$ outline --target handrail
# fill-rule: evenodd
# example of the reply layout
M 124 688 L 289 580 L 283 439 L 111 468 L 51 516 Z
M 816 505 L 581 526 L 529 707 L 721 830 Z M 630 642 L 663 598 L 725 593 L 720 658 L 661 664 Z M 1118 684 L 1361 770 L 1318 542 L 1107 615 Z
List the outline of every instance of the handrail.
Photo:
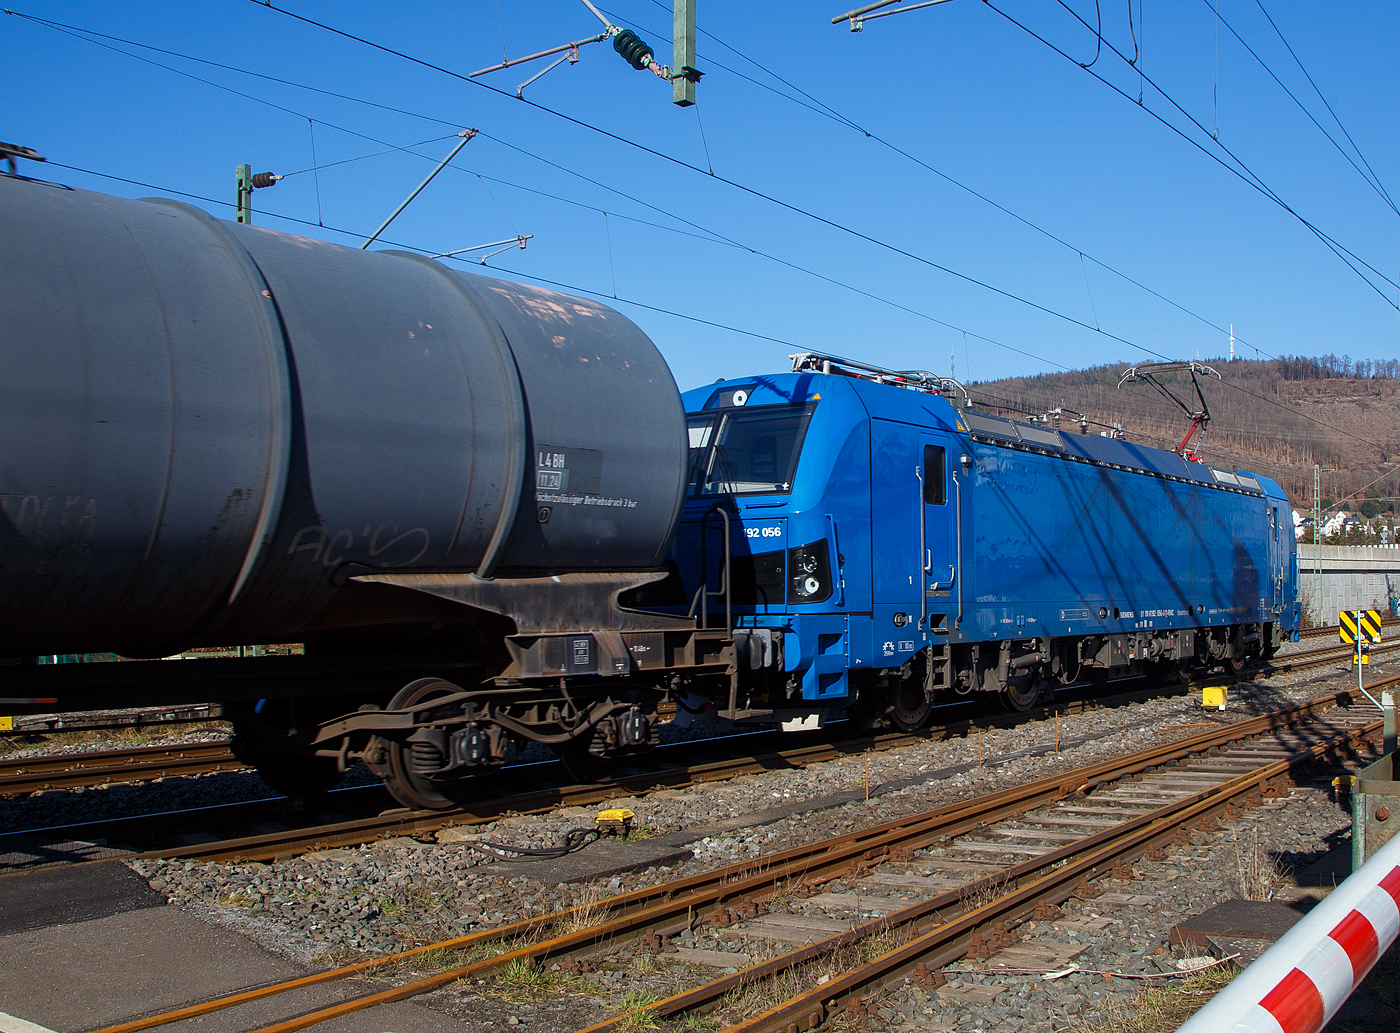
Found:
M 702 579 L 697 589 L 687 615 L 694 618 L 698 607 L 701 630 L 708 629 L 708 599 L 723 597 L 725 601 L 725 630 L 727 635 L 733 635 L 731 580 L 730 574 L 732 557 L 731 549 L 730 516 L 720 503 L 714 503 L 702 518 L 699 524 L 701 569 Z M 708 571 L 706 541 L 706 529 L 709 518 L 715 512 L 719 513 L 723 521 L 724 560 L 720 573 L 720 587 L 714 592 L 709 591 L 707 576 Z
M 961 483 L 955 471 L 952 476 L 955 487 L 955 503 L 957 508 L 956 519 L 956 546 L 957 550 L 956 562 L 959 569 L 963 564 L 963 511 L 961 491 Z M 958 605 L 957 620 L 957 626 L 960 630 L 963 619 L 963 579 L 957 577 L 957 601 Z

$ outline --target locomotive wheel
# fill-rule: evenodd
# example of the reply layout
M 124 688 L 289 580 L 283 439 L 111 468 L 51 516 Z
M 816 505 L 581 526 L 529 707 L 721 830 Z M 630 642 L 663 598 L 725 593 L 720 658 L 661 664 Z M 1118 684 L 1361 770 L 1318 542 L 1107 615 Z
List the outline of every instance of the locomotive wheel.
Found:
M 411 809 L 443 810 L 456 806 L 457 800 L 448 795 L 449 787 L 414 772 L 411 761 L 411 745 L 391 740 L 383 740 L 387 761 L 386 788 L 399 803 Z M 421 678 L 405 686 L 390 701 L 388 709 L 395 710 L 407 708 L 435 698 L 462 692 L 458 686 L 437 678 Z
M 923 691 L 923 679 L 916 676 L 904 680 L 895 691 L 893 704 L 888 712 L 891 722 L 899 729 L 906 732 L 913 732 L 923 727 L 929 722 L 932 711 L 932 702 Z
M 1027 711 L 1035 706 L 1041 695 L 1043 683 L 1040 679 L 1031 675 L 1011 679 L 1001 692 L 1002 701 L 1007 710 L 1018 713 Z

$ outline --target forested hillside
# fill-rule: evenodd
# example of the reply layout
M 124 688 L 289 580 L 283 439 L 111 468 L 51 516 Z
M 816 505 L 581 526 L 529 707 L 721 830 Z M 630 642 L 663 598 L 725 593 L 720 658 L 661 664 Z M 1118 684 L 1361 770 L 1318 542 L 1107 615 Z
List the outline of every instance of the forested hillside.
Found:
M 1285 357 L 1279 360 L 1210 360 L 1223 379 L 1200 378 L 1212 418 L 1200 451 L 1207 462 L 1221 467 L 1249 469 L 1276 479 L 1301 511 L 1311 507 L 1314 463 L 1330 469 L 1323 473 L 1322 495 L 1329 501 L 1350 500 L 1352 510 L 1392 509 L 1400 492 L 1400 469 L 1393 461 L 1400 447 L 1400 362 L 1361 360 L 1329 355 L 1318 358 Z M 1144 382 L 1117 387 L 1128 362 L 1071 372 L 970 384 L 971 395 L 984 407 L 1022 418 L 1060 408 L 1075 410 L 1100 423 L 1122 425 L 1124 438 L 1174 450 L 1190 425 L 1188 417 Z M 1160 379 L 1193 407 L 1197 400 L 1188 374 L 1169 374 Z M 1061 428 L 1078 431 L 1076 417 L 1063 417 Z

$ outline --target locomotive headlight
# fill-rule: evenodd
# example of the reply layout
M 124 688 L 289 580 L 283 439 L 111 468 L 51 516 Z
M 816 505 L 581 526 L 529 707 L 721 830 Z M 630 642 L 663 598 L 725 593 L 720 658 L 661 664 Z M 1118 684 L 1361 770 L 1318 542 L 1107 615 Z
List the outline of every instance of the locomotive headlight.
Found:
M 799 603 L 821 602 L 831 596 L 832 586 L 828 548 L 825 539 L 788 550 L 789 601 Z

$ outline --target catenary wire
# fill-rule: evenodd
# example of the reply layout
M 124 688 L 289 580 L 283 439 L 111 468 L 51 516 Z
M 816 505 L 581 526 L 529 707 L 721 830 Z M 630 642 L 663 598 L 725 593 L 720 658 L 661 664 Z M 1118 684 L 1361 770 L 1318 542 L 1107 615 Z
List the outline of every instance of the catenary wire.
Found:
M 982 286 L 997 293 L 1042 311 L 1048 314 L 1072 323 L 1092 332 L 1101 334 L 1103 336 L 1154 355 L 1165 358 L 1162 354 L 1137 343 L 1110 333 L 1099 330 L 1083 322 L 1065 314 L 1054 311 L 1038 304 L 987 284 L 981 282 L 952 270 L 948 269 L 921 257 L 902 250 L 852 229 L 833 222 L 822 217 L 805 211 L 801 209 L 749 187 L 748 186 L 717 176 L 715 177 L 730 185 L 745 192 L 779 205 L 779 206 L 790 209 L 796 213 L 804 215 L 843 231 L 859 237 L 877 245 L 904 255 L 912 259 L 939 269 L 959 278 L 965 279 L 977 285 Z M 449 70 L 421 60 L 380 45 L 345 32 L 304 17 L 275 7 L 269 2 L 262 5 L 293 18 L 342 36 L 363 44 L 409 61 L 443 73 L 455 78 L 470 82 L 474 81 Z M 563 113 L 548 108 L 530 101 L 525 101 L 534 107 L 548 113 L 553 114 L 570 122 L 599 133 L 642 150 L 662 159 L 698 172 L 704 171 L 686 162 L 632 141 L 625 140 L 605 130 L 590 125 Z M 1302 417 L 1307 420 L 1325 428 L 1347 436 L 1376 448 L 1381 449 L 1382 447 L 1373 442 L 1344 430 L 1341 428 L 1333 427 L 1307 414 L 1261 395 L 1252 392 L 1233 384 L 1229 384 L 1233 389 L 1256 398 L 1264 402 L 1293 413 Z M 630 304 L 635 304 L 643 308 L 661 313 L 675 316 L 679 318 L 693 320 L 708 325 L 738 333 L 756 337 L 775 341 L 788 345 L 792 345 L 792 342 L 782 341 L 776 338 L 772 338 L 759 334 L 726 325 L 676 312 L 638 302 L 633 302 L 627 299 L 619 298 L 615 300 L 623 301 Z M 1009 349 L 1019 353 L 1057 367 L 1061 369 L 1066 369 L 1066 367 L 1045 358 L 1032 353 L 1023 351 L 982 336 L 974 334 L 976 337 Z M 1061 51 L 1026 27 L 999 10 L 989 3 L 988 6 L 998 13 L 1010 20 L 1042 42 L 1064 56 L 1069 57 Z M 115 180 L 142 186 L 152 189 L 166 189 L 160 187 L 138 181 L 127 179 L 123 177 L 110 176 L 100 173 L 88 173 L 95 175 Z M 227 207 L 231 206 L 227 202 L 219 201 L 215 199 L 204 198 L 199 195 L 195 195 L 180 191 L 171 191 L 171 192 Z M 281 218 L 291 222 L 306 225 L 318 225 L 307 220 L 284 216 L 279 216 L 272 213 L 268 213 L 270 217 Z M 567 289 L 574 289 L 578 290 L 582 293 L 589 293 L 601 297 L 606 297 L 607 295 L 597 292 L 565 284 L 555 284 L 561 286 Z M 73 166 L 68 166 L 55 162 L 51 164 L 81 172 L 86 172 L 90 171 Z M 347 235 L 356 236 L 349 231 L 337 229 L 333 227 L 324 227 L 333 231 Z M 494 92 L 503 96 L 510 96 L 499 90 L 479 83 L 478 84 L 493 91 Z M 1156 117 L 1180 134 L 1180 131 L 1171 126 L 1154 113 L 1151 113 Z M 218 88 L 227 90 L 228 88 L 216 83 L 208 83 Z M 189 73 L 180 72 L 178 69 L 168 69 L 187 76 Z M 282 109 L 298 115 L 298 117 L 305 117 L 296 112 L 292 112 L 288 109 Z M 342 128 L 328 123 L 323 123 L 333 128 Z M 1105 84 L 1116 90 L 1118 89 L 1105 81 Z M 1116 49 L 1109 43 L 1110 49 L 1117 53 Z M 1089 73 L 1102 80 L 1097 74 L 1090 71 Z M 345 130 L 356 135 L 364 136 L 363 134 L 353 133 L 353 131 Z M 411 248 L 415 250 L 423 251 L 425 249 L 417 248 Z M 43 21 L 42 19 L 36 19 L 30 18 L 30 20 Z M 554 282 L 541 279 L 540 282 Z M 529 274 L 520 273 L 519 275 L 529 276 Z M 1221 160 L 1211 155 L 1216 161 Z M 373 140 L 372 136 L 364 138 Z M 254 0 L 254 2 L 262 2 L 262 0 Z M 23 17 L 29 18 L 30 16 L 19 15 Z M 237 93 L 237 91 L 230 90 L 229 92 Z M 1306 222 L 1294 213 L 1300 220 Z M 248 99 L 258 100 L 258 98 L 250 98 Z M 277 105 L 269 105 L 275 107 L 281 107 Z M 404 112 L 407 114 L 415 114 L 410 112 Z M 189 77 L 198 79 L 198 77 L 191 76 Z M 1122 57 L 1121 52 L 1117 55 Z M 242 97 L 247 95 L 238 94 Z M 208 82 L 205 80 L 198 80 L 204 82 Z M 1154 82 L 1154 89 L 1157 88 Z M 137 55 L 127 55 L 135 57 Z M 299 85 L 293 83 L 289 85 Z M 7 11 L 6 13 L 15 13 Z M 159 67 L 168 67 L 163 65 Z
M 1300 59 L 1260 0 L 1256 0 L 1257 5 L 1316 93 L 1372 177 L 1385 198 L 1394 207 L 1389 194 L 1381 183 L 1378 177 L 1361 151 Z
M 796 342 L 767 335 L 670 309 L 565 282 L 552 280 L 527 272 L 450 255 L 450 260 L 475 267 L 483 267 L 578 293 L 616 301 L 650 311 L 745 336 L 780 344 L 786 347 L 801 348 Z M 101 178 L 176 195 L 227 208 L 237 208 L 234 203 L 148 182 L 49 160 L 47 165 Z M 911 309 L 905 309 L 953 330 L 1068 372 L 1072 370 L 1048 358 L 942 321 Z M 311 221 L 266 210 L 261 215 L 296 224 L 320 228 L 358 240 L 363 239 L 365 232 L 316 223 Z M 434 253 L 428 249 L 386 238 L 380 238 L 382 242 L 394 247 L 427 255 Z M 841 286 L 849 286 L 836 281 L 821 277 Z
M 930 267 L 956 278 L 1118 342 L 1157 355 L 1162 355 L 1122 337 L 1098 329 L 1083 321 L 889 243 L 723 176 L 702 169 L 692 164 L 526 99 L 517 98 L 489 85 L 285 10 L 259 0 L 252 0 L 269 9 L 467 82 L 471 82 L 496 94 L 521 100 L 526 104 L 617 141 L 640 149 L 664 160 L 715 179 L 743 192 Z M 259 100 L 236 90 L 137 55 L 126 55 L 137 59 L 248 99 Z M 324 122 L 328 126 L 388 146 L 387 142 Z M 302 118 L 309 117 L 269 101 L 259 102 Z M 92 40 L 86 41 L 123 54 L 118 48 Z M 59 29 L 80 39 L 85 37 L 75 32 Z
M 577 126 L 648 154 L 674 165 L 708 177 L 758 199 L 924 265 L 1110 340 L 1165 358 L 1161 353 L 1110 332 L 1101 330 L 1079 319 L 902 248 L 718 173 L 711 173 L 684 160 L 523 97 L 519 97 L 457 72 L 274 5 L 270 0 L 249 0 L 258 6 L 464 82 L 470 83 L 505 98 L 520 102 Z
M 670 218 L 675 219 L 702 231 L 701 233 L 690 233 L 671 227 L 610 211 L 547 192 L 495 177 L 488 176 L 471 170 L 452 166 L 453 171 L 462 172 L 474 175 L 483 182 L 483 186 L 500 209 L 499 202 L 485 185 L 485 181 L 495 182 L 542 196 L 561 202 L 597 212 L 603 215 L 627 220 L 668 232 L 673 232 L 742 250 L 831 284 L 848 290 L 877 302 L 884 304 L 957 332 L 972 336 L 1001 348 L 1063 370 L 1069 368 L 1047 358 L 992 338 L 965 329 L 900 303 L 865 290 L 768 253 L 727 237 L 659 207 L 650 204 L 640 199 L 601 182 L 590 178 L 564 166 L 486 133 L 480 133 L 482 137 L 546 164 L 558 170 L 575 176 L 591 184 L 619 195 Z M 414 147 L 451 138 L 451 134 L 447 136 L 439 137 L 413 144 L 387 148 L 370 154 L 328 163 L 286 174 L 286 177 L 294 176 L 389 153 L 409 150 Z M 62 31 L 77 38 L 82 39 L 82 34 L 91 31 L 77 27 L 67 26 L 30 16 L 20 14 L 19 17 L 44 24 Z M 271 79 L 281 84 L 294 86 L 320 93 L 328 92 L 286 80 L 274 79 L 231 66 L 213 62 L 202 62 L 235 72 L 244 72 L 255 77 Z M 316 223 L 267 212 L 269 216 L 306 225 L 315 225 L 349 236 L 356 236 L 349 231 L 327 227 L 320 218 Z M 135 55 L 128 54 L 115 47 L 107 47 L 115 52 L 138 59 L 181 75 L 188 75 L 180 70 L 155 62 L 146 61 Z M 453 123 L 397 108 L 389 108 L 395 112 L 449 125 Z M 169 56 L 198 61 L 204 60 L 159 48 L 147 48 L 157 50 Z M 173 192 L 196 199 L 228 206 L 228 203 L 178 191 Z M 107 178 L 155 189 L 163 188 L 113 176 Z M 106 39 L 139 47 L 146 47 L 142 44 L 104 35 Z M 356 101 L 360 99 L 342 94 L 330 94 L 341 99 Z M 435 161 L 436 159 L 409 151 L 426 160 Z M 387 107 L 371 102 L 359 101 L 377 107 Z M 230 91 L 241 97 L 249 96 L 236 91 Z M 201 82 L 208 82 L 198 77 L 191 77 Z M 690 318 L 677 313 L 670 313 L 684 318 Z M 609 297 L 610 295 L 599 293 L 599 297 Z M 729 328 L 738 333 L 745 332 L 734 328 Z M 510 217 L 501 209 L 508 222 Z M 307 116 L 299 117 L 307 117 L 309 122 L 316 121 Z M 623 300 L 612 294 L 614 300 Z M 105 175 L 100 173 L 89 173 L 95 175 Z M 1150 350 L 1149 354 L 1159 354 Z M 210 83 L 218 88 L 219 84 Z M 71 166 L 61 166 L 68 168 L 76 168 Z M 1128 342 L 1132 347 L 1139 347 Z M 637 302 L 628 302 L 634 304 L 642 304 Z
M 1382 199 L 1393 212 L 1400 216 L 1400 210 L 1377 180 L 1373 179 L 1374 171 L 1368 175 L 1369 165 L 1364 170 L 1357 162 L 1327 130 L 1265 61 L 1220 12 L 1211 0 L 1201 0 L 1217 18 L 1294 103 L 1363 179 Z
M 923 258 L 878 240 L 853 229 L 842 226 L 821 216 L 810 213 L 780 200 L 726 178 L 718 176 L 713 176 L 729 185 L 760 198 L 767 200 L 778 205 L 826 224 L 859 237 L 877 245 L 901 254 L 912 259 L 939 269 L 950 274 L 978 285 L 997 293 L 1042 311 L 1048 314 L 1072 323 L 1089 331 L 1138 349 L 1163 358 L 1168 357 L 1161 353 L 1115 334 L 1110 333 L 1091 326 L 1066 314 L 1057 312 L 1040 305 L 1036 303 L 1020 297 L 964 275 Z M 376 49 L 381 50 L 392 55 L 440 72 L 454 78 L 469 82 L 477 82 L 468 78 L 444 68 L 432 64 L 421 59 L 415 58 L 383 46 L 334 28 L 285 10 L 274 7 L 271 3 L 266 0 L 253 0 L 253 2 L 258 2 L 272 10 L 282 13 L 297 20 L 299 20 L 335 34 L 340 35 Z M 697 167 L 659 151 L 633 141 L 628 141 L 599 127 L 595 127 L 565 114 L 535 103 L 531 101 L 524 102 L 540 110 L 557 116 L 580 126 L 594 131 L 618 141 L 628 144 L 667 161 L 704 174 L 704 172 Z M 1380 449 L 1382 447 L 1372 442 L 1339 428 L 1332 427 L 1300 411 L 1284 405 L 1265 396 L 1259 395 L 1233 384 L 1229 384 L 1232 388 L 1246 394 L 1264 401 L 1267 403 L 1294 413 L 1316 424 L 1343 434 L 1356 440 Z M 749 331 L 745 331 L 715 323 L 714 322 L 684 315 L 637 302 L 628 302 L 653 311 L 662 312 L 676 316 L 680 318 L 686 318 L 693 319 L 708 325 L 731 330 L 735 332 L 748 335 L 771 340 L 779 340 L 774 338 L 769 338 L 765 335 L 755 334 Z M 1018 351 L 1019 353 L 1057 367 L 1063 369 L 1067 368 L 1059 364 L 1039 356 L 1036 356 L 1031 353 L 1012 348 L 1011 350 Z M 1069 57 L 1052 45 L 1018 22 L 1014 23 L 1034 36 L 1042 42 L 1064 56 Z M 608 296 L 599 292 L 588 291 L 581 288 L 575 288 L 568 285 L 563 285 L 565 289 L 578 289 L 585 293 L 590 293 L 600 297 Z M 503 91 L 498 90 L 483 83 L 476 83 L 479 85 L 503 96 L 510 96 Z M 1117 88 L 1108 83 L 1091 70 L 1085 69 L 1092 75 L 1109 85 L 1116 90 Z M 1180 134 L 1180 131 L 1172 127 L 1153 112 L 1155 118 L 1156 117 L 1185 138 L 1185 134 Z M 988 6 L 998 13 L 1015 22 L 1011 19 L 988 2 Z M 1001 346 L 1009 348 L 1012 347 L 990 340 L 992 339 L 983 338 L 979 335 L 973 335 L 983 339 L 988 340 Z M 1110 49 L 1114 51 L 1118 56 L 1123 57 L 1111 44 L 1108 44 Z M 292 220 L 290 221 L 300 222 L 310 225 L 309 221 L 303 220 Z M 1294 213 L 1296 217 L 1308 225 L 1302 218 Z M 779 342 L 790 346 L 793 342 Z M 1211 155 L 1215 160 L 1219 161 L 1218 157 Z M 624 301 L 625 299 L 618 298 L 614 300 Z M 1225 163 L 1221 162 L 1224 167 L 1229 168 Z M 539 282 L 552 282 L 542 280 Z M 1319 231 L 1313 230 L 1321 235 Z M 1154 82 L 1154 89 L 1157 88 Z M 1150 83 L 1150 79 L 1146 80 Z
M 1163 98 L 1207 137 L 1211 139 L 1237 165 L 1232 165 L 1150 108 L 1138 102 L 1138 107 L 1224 168 L 1287 211 L 1330 249 L 1390 306 L 1400 310 L 1400 302 L 1393 300 L 1353 264 L 1353 260 L 1399 290 L 1400 285 L 1310 222 L 1286 202 L 1225 145 L 1216 141 L 1201 123 L 1158 85 L 1109 41 L 1100 36 L 1107 48 L 1136 71 Z M 988 0 L 982 0 L 987 7 L 1093 77 L 1130 102 L 1132 98 L 1123 90 L 1091 69 L 1085 68 L 1065 51 Z M 1090 32 L 1096 31 L 1063 0 L 1056 0 L 1065 10 Z
M 861 134 L 1042 235 L 1120 278 L 1223 335 L 1227 330 L 1201 314 L 1151 288 L 1127 273 L 1082 250 L 1051 231 L 1008 208 L 964 183 L 952 177 L 875 133 L 871 132 L 819 99 L 709 32 L 704 32 L 709 38 L 811 102 L 805 103 L 754 78 L 706 57 L 705 61 L 781 98 L 834 121 Z M 456 123 L 429 115 L 261 73 L 215 61 L 101 33 L 87 29 L 8 10 L 6 12 L 29 21 L 77 34 L 89 35 L 130 46 L 296 88 L 322 95 L 456 128 Z M 630 195 L 498 138 L 482 132 L 482 136 L 561 171 L 577 176 L 594 185 L 689 225 L 695 225 L 675 214 L 648 204 Z M 1238 342 L 1259 351 L 1263 351 L 1243 338 L 1236 337 Z M 362 157 L 370 157 L 406 148 L 391 148 Z M 416 154 L 425 160 L 436 161 L 432 156 Z M 736 242 L 720 237 L 726 243 L 741 247 Z M 523 189 L 530 189 L 505 181 L 498 181 Z M 426 142 L 438 142 L 449 137 L 440 137 Z M 108 48 L 135 58 L 116 48 Z M 645 223 L 661 229 L 671 228 Z M 168 69 L 182 75 L 178 69 Z M 625 217 L 613 211 L 615 217 Z M 555 198 L 570 204 L 567 199 Z M 652 0 L 660 7 L 660 0 Z
M 364 100 L 360 98 L 351 97 L 347 95 L 319 89 L 279 78 L 268 76 L 216 62 L 208 61 L 204 59 L 196 58 L 174 52 L 148 46 L 144 44 L 135 43 L 131 41 L 121 40 L 116 37 L 107 36 L 104 34 L 96 33 L 91 30 L 79 29 L 75 27 L 67 26 L 45 19 L 37 18 L 33 16 L 21 14 L 7 9 L 6 13 L 15 14 L 20 17 L 32 21 L 47 25 L 61 30 L 66 29 L 71 30 L 70 34 L 85 33 L 94 35 L 135 46 L 167 54 L 171 56 L 181 57 L 190 60 L 233 71 L 251 75 L 268 80 L 292 86 L 350 101 L 365 104 L 387 110 L 411 116 L 439 122 L 441 124 L 450 125 L 454 124 L 445 120 L 438 119 L 415 112 L 408 111 L 390 106 Z M 873 134 L 863 129 L 850 120 L 836 112 L 828 106 L 812 97 L 808 94 L 788 82 L 769 70 L 766 70 L 771 74 L 786 85 L 807 97 L 813 99 L 814 103 L 820 104 L 823 109 L 830 113 L 830 117 L 859 131 L 868 137 L 872 138 L 896 151 L 915 163 L 919 164 L 935 174 L 947 180 L 951 183 L 971 193 L 1014 218 L 1050 237 L 1068 248 L 1074 249 L 1072 245 L 1046 230 L 1040 227 L 1021 216 L 1007 209 L 988 198 L 958 182 L 945 174 L 899 148 L 877 137 Z M 1177 302 L 1164 296 L 1117 269 L 1105 263 L 1091 255 L 1085 255 L 1089 260 L 1111 272 L 1121 277 L 1163 301 L 1163 302 L 1173 306 L 1197 319 L 1220 332 L 1224 332 L 1223 328 L 1220 327 Z M 738 51 L 719 40 L 711 34 L 706 33 L 728 49 L 732 50 L 745 60 L 749 61 L 757 67 L 764 67 L 751 60 Z M 177 69 L 172 69 L 167 66 L 154 63 L 159 67 L 184 75 L 189 74 Z M 742 73 L 734 73 L 739 75 L 749 81 L 761 86 L 764 85 L 751 78 L 746 76 L 742 76 Z M 216 83 L 209 83 L 209 84 L 221 89 L 228 89 Z M 1257 346 L 1251 344 L 1244 340 L 1245 344 L 1258 350 Z M 199 81 L 208 83 L 209 81 L 201 79 L 198 77 L 192 77 Z M 248 95 L 239 93 L 236 91 L 229 91 L 238 94 L 236 95 L 247 97 Z M 125 54 L 128 56 L 141 60 L 137 55 Z M 1123 341 L 1134 347 L 1142 347 L 1129 342 Z M 1142 349 L 1148 351 L 1152 354 L 1161 354 L 1148 349 Z M 333 126 L 329 123 L 322 123 L 334 128 L 340 128 L 342 127 Z M 115 48 L 108 48 L 115 50 L 119 53 L 126 53 Z M 446 72 L 451 75 L 456 75 L 444 69 L 442 71 Z M 419 155 L 421 157 L 427 158 L 427 156 Z M 374 44 L 367 44 L 373 46 L 378 46 Z M 258 98 L 248 98 L 251 99 L 258 100 Z M 350 133 L 354 131 L 344 130 Z M 666 213 L 669 217 L 672 213 Z M 407 58 L 411 61 L 416 59 Z M 603 187 L 607 190 L 612 188 Z M 337 32 L 340 30 L 332 30 L 329 30 Z M 780 92 L 778 96 L 783 96 Z M 1080 324 L 1086 326 L 1087 329 L 1087 324 Z M 292 17 L 300 17 L 294 15 Z M 530 153 L 522 151 L 522 153 Z M 693 168 L 695 166 L 687 166 Z M 80 36 L 77 38 L 84 38 Z M 776 93 L 779 91 L 772 91 Z M 790 100 L 793 98 L 786 98 Z M 809 105 L 802 105 L 806 107 Z
M 100 35 L 20 13 L 9 9 L 4 9 L 4 13 L 34 22 L 46 25 L 54 30 L 81 40 L 97 47 L 121 54 L 134 60 L 160 68 L 242 98 L 303 119 L 315 121 L 329 128 L 387 147 L 394 147 L 388 142 L 321 119 L 313 119 L 304 113 L 247 93 L 140 55 L 124 51 L 119 48 L 89 37 L 91 35 Z
M 397 152 L 409 151 L 413 148 L 452 139 L 457 134 L 446 134 L 446 135 L 416 142 L 411 144 L 390 147 L 374 152 L 353 157 L 320 164 L 315 164 L 310 167 L 281 175 L 283 179 L 291 178 L 295 176 L 316 172 Z M 415 155 L 421 157 L 428 157 L 423 155 Z
M 610 299 L 649 311 L 749 337 L 795 348 L 802 347 L 795 342 L 624 297 Z M 45 164 L 92 176 L 186 197 L 227 208 L 237 208 L 233 203 L 147 182 L 96 171 L 51 160 Z M 1338 427 L 1330 425 L 1308 414 L 1228 381 L 1221 381 L 1225 386 L 1296 415 L 1319 426 L 1375 448 L 1384 454 L 1384 446 Z M 498 265 L 486 267 L 561 289 L 605 299 L 611 297 L 604 292 Z M 1069 372 L 1076 372 L 1050 359 L 945 323 L 950 328 Z M 278 214 L 274 212 L 264 212 L 267 217 L 308 226 L 319 225 L 308 220 Z M 429 255 L 428 249 L 383 238 L 384 244 Z M 331 226 L 319 226 L 324 229 L 360 240 L 365 233 Z M 484 263 L 453 257 L 453 261 L 476 266 Z

